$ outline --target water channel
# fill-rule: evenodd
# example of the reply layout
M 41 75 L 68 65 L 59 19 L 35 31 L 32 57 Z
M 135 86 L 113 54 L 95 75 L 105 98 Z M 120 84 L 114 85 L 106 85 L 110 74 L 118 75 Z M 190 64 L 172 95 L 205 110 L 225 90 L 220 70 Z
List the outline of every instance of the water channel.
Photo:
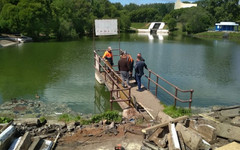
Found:
M 21 99 L 35 99 L 36 94 L 40 95 L 40 100 L 47 103 L 50 102 L 65 104 L 74 111 L 84 113 L 84 114 L 101 112 L 109 109 L 109 94 L 106 88 L 96 83 L 94 77 L 92 39 L 87 36 L 76 41 L 56 42 L 47 42 L 25 43 L 21 45 L 0 48 L 0 104 L 9 101 L 13 98 Z M 133 34 L 122 34 L 120 47 L 128 52 L 135 58 L 137 53 L 141 52 L 149 68 L 179 87 L 183 89 L 194 89 L 193 102 L 193 107 L 207 107 L 215 105 L 233 105 L 240 104 L 239 98 L 240 94 L 240 42 L 236 42 L 227 40 L 205 40 L 183 36 L 156 36 Z M 118 48 L 118 38 L 96 38 L 96 48 L 104 49 L 111 45 L 114 48 Z M 173 99 L 164 94 L 159 89 L 158 96 L 165 104 L 173 104 Z M 151 84 L 151 91 L 154 91 L 154 86 Z M 120 109 L 116 104 L 114 109 Z M 117 57 L 114 62 L 117 64 Z M 145 86 L 147 81 L 144 79 Z

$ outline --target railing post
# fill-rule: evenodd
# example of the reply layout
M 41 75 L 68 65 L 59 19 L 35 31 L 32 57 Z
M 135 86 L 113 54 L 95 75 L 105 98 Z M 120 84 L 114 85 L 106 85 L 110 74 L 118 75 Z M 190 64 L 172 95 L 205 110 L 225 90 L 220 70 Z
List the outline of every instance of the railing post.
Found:
M 111 90 L 110 95 L 110 108 L 112 112 L 112 106 L 113 100 L 112 102 L 112 97 L 113 95 Z
M 149 70 L 148 83 L 148 90 L 150 90 L 150 82 L 151 74 L 151 70 Z
M 157 84 L 156 83 L 155 96 L 157 97 L 158 83 L 159 77 L 157 76 L 156 82 Z
M 175 96 L 176 98 L 178 94 L 178 89 L 175 87 Z M 175 98 L 174 99 L 174 107 L 176 107 L 176 103 L 177 99 Z
M 189 109 L 191 109 L 192 98 L 194 90 L 192 88 L 190 92 L 191 93 L 190 96 L 189 105 Z

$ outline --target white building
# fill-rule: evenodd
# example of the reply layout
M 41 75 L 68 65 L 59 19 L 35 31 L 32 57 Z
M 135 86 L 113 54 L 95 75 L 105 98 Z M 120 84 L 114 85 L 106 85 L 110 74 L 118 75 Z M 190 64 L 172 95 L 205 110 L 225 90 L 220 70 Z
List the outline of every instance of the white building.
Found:
M 186 8 L 193 7 L 197 7 L 197 4 L 187 3 L 182 3 L 181 0 L 176 0 L 175 4 L 174 9 Z

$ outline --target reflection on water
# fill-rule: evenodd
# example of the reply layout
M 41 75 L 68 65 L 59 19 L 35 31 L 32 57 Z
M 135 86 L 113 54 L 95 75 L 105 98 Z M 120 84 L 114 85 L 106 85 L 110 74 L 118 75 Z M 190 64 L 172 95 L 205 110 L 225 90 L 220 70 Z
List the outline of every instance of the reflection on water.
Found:
M 158 39 L 160 41 L 164 40 L 164 35 L 165 37 L 168 36 L 168 33 L 160 33 L 156 34 L 144 33 L 138 33 L 137 32 L 138 36 L 148 37 L 149 41 L 151 41 L 155 39 Z

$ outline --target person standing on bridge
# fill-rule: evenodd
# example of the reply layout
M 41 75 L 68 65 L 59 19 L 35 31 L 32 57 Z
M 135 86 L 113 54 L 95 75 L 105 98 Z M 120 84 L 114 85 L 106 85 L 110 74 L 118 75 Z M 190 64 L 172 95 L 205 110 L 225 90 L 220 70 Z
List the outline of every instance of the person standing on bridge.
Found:
M 105 52 L 102 58 L 106 59 L 112 67 L 113 65 L 113 58 L 112 49 L 113 48 L 109 47 L 108 48 Z
M 147 66 L 143 60 L 140 59 L 142 58 L 138 56 L 137 59 L 136 63 L 134 69 L 135 67 L 135 77 L 137 82 L 138 88 L 137 90 L 141 92 L 142 91 L 141 84 L 141 78 L 143 74 L 144 76 L 144 66 L 147 70 L 148 69 Z
M 110 67 L 112 67 L 114 63 L 113 62 L 113 58 L 112 49 L 109 45 L 108 49 L 107 49 L 102 57 L 102 58 L 106 59 L 109 63 Z M 109 67 L 108 69 L 108 73 L 110 71 Z
M 144 61 L 145 63 L 145 59 L 142 57 L 141 53 L 138 53 L 137 56 L 139 59 L 140 57 L 140 61 Z
M 134 60 L 129 53 L 126 53 L 127 58 L 129 65 L 130 69 L 129 67 L 130 70 L 129 71 L 129 78 L 132 78 L 133 70 L 134 64 Z
M 126 81 L 127 83 L 128 88 L 129 86 L 129 72 L 130 68 L 126 53 L 125 51 L 120 58 L 120 60 L 118 62 L 118 69 L 119 69 L 122 81 L 122 86 L 125 87 L 126 87 L 124 82 Z

